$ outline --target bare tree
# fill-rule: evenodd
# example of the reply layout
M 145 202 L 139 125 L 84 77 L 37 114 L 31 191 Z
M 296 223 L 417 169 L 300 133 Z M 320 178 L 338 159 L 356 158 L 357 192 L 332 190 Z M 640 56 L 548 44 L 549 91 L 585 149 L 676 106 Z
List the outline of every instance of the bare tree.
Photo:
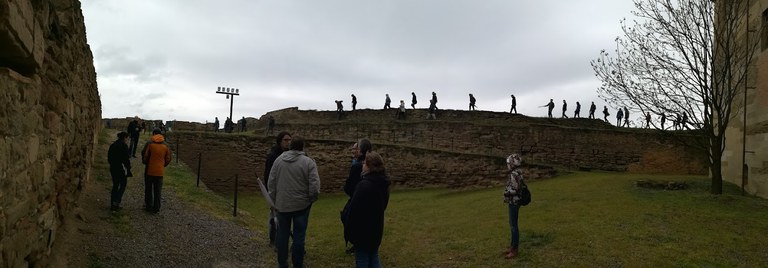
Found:
M 595 74 L 603 82 L 597 93 L 606 101 L 615 105 L 632 107 L 643 114 L 647 112 L 658 115 L 665 114 L 669 121 L 680 121 L 684 116 L 688 123 L 682 123 L 681 128 L 701 138 L 695 145 L 708 155 L 711 180 L 711 194 L 722 194 L 721 160 L 725 146 L 725 132 L 730 120 L 740 112 L 731 110 L 734 99 L 744 91 L 747 80 L 747 67 L 751 64 L 758 42 L 757 38 L 748 38 L 748 0 L 717 1 L 697 0 L 634 0 L 636 10 L 632 12 L 638 19 L 628 26 L 625 18 L 621 23 L 624 36 L 616 38 L 616 49 L 613 55 L 603 50 L 598 58 L 591 62 Z M 663 131 L 667 130 L 654 120 L 654 127 Z

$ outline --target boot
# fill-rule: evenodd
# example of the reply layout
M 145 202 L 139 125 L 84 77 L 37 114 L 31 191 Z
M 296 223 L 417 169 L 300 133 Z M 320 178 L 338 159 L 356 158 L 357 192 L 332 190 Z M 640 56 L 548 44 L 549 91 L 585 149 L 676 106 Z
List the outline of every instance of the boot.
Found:
M 508 252 L 505 256 L 506 259 L 514 259 L 518 255 L 518 251 L 517 247 L 511 247 L 509 253 Z
M 511 246 L 509 247 L 504 250 L 502 255 L 506 255 L 510 253 L 512 251 L 512 247 Z

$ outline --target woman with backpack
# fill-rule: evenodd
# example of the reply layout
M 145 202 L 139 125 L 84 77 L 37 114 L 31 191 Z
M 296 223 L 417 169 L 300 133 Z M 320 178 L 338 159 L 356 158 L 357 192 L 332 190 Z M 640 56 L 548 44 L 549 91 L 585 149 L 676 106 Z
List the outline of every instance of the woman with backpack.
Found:
M 520 168 L 522 161 L 518 154 L 511 154 L 506 159 L 507 166 L 510 171 L 509 179 L 508 179 L 504 193 L 504 202 L 508 204 L 509 220 L 511 231 L 511 242 L 509 247 L 504 251 L 505 259 L 514 259 L 518 254 L 519 239 L 518 216 L 520 206 L 526 205 L 530 200 L 530 195 L 527 191 L 527 187 L 523 180 L 522 171 Z

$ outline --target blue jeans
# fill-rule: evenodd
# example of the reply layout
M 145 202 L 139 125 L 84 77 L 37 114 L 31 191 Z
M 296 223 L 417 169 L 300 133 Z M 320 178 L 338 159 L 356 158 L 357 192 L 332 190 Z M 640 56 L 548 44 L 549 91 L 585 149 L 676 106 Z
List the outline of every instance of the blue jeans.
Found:
M 287 259 L 288 255 L 288 241 L 290 236 L 293 235 L 293 243 L 291 247 L 291 256 L 293 267 L 303 267 L 303 261 L 305 253 L 305 239 L 311 205 L 303 210 L 292 212 L 277 212 L 278 227 L 277 228 L 277 235 L 275 243 L 278 250 L 278 263 L 279 267 L 288 267 Z M 293 229 L 291 233 L 291 224 L 293 224 Z
M 357 268 L 382 268 L 379 257 L 377 250 L 372 250 L 364 249 L 360 247 L 355 247 L 355 251 L 356 265 Z
M 509 223 L 511 230 L 511 245 L 513 248 L 517 248 L 519 244 L 519 233 L 518 222 L 519 206 L 511 204 L 508 205 L 509 219 Z

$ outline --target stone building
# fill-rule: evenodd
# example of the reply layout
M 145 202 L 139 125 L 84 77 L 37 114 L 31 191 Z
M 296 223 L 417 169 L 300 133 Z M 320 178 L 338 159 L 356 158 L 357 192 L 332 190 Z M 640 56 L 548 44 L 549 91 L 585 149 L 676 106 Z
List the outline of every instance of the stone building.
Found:
M 732 107 L 735 117 L 731 120 L 726 133 L 726 142 L 724 154 L 722 159 L 723 169 L 723 179 L 744 188 L 747 193 L 757 195 L 764 198 L 768 198 L 768 0 L 750 0 L 748 11 L 749 40 L 758 42 L 748 76 L 746 88 L 746 98 L 743 93 L 736 97 Z M 743 164 L 747 165 L 747 180 L 742 181 L 742 173 Z M 745 38 L 748 35 L 740 34 L 741 41 L 748 42 Z M 746 122 L 745 117 L 744 110 L 746 110 Z

